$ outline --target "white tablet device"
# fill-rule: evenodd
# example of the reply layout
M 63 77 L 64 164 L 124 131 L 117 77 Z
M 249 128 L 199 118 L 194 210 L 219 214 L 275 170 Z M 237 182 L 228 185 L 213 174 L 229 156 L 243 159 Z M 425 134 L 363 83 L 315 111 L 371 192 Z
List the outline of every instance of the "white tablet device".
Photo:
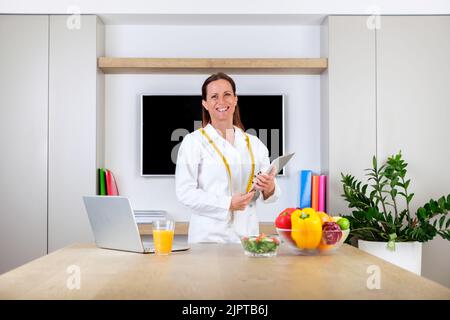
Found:
M 269 167 L 265 173 L 270 174 L 273 168 L 275 168 L 275 174 L 278 174 L 281 170 L 282 168 L 286 166 L 286 165 L 294 155 L 296 153 L 289 153 L 291 154 L 284 155 L 279 157 L 272 161 L 271 165 Z M 252 201 L 256 200 L 259 196 L 260 192 L 259 190 L 256 190 L 255 195 L 252 200 Z M 250 191 L 254 190 L 254 186 L 253 185 Z

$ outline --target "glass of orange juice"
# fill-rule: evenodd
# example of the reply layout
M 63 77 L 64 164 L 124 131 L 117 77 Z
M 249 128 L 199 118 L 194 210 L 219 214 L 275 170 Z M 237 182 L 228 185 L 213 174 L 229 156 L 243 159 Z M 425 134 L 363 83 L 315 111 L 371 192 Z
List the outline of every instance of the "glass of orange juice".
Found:
M 155 252 L 155 254 L 160 255 L 169 255 L 172 250 L 172 246 L 174 235 L 174 220 L 154 220 L 153 223 L 153 237 Z

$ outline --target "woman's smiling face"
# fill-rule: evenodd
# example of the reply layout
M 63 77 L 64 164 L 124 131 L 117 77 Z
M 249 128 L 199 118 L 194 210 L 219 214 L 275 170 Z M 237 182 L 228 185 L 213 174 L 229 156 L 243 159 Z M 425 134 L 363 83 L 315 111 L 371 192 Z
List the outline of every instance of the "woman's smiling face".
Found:
M 233 117 L 235 110 L 238 98 L 234 93 L 231 85 L 228 81 L 223 79 L 219 79 L 208 84 L 207 88 L 206 101 L 202 99 L 202 104 L 208 111 L 210 115 L 212 122 L 223 121 L 233 121 Z

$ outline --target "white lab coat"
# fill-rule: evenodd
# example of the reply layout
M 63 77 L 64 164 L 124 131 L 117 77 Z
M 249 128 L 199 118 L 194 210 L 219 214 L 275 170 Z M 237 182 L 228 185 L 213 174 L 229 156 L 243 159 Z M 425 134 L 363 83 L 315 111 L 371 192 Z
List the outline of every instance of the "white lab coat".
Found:
M 244 211 L 234 211 L 234 218 L 229 210 L 231 202 L 228 173 L 224 164 L 217 152 L 198 129 L 197 130 L 185 136 L 179 148 L 176 169 L 176 195 L 180 202 L 194 210 L 190 221 L 188 239 L 188 243 L 211 242 L 225 243 L 230 242 L 239 242 L 239 237 L 245 235 L 259 235 L 259 224 L 254 200 Z M 221 136 L 212 125 L 208 124 L 204 129 L 211 138 L 228 161 L 232 175 L 232 193 L 245 193 L 251 169 L 251 161 L 246 142 L 244 132 L 239 128 L 235 127 L 235 137 L 234 146 Z M 265 172 L 270 165 L 267 147 L 255 136 L 248 134 L 255 161 L 255 176 L 259 171 Z M 275 179 L 275 193 L 263 202 L 267 203 L 276 201 L 281 193 Z M 262 192 L 259 198 L 263 199 Z

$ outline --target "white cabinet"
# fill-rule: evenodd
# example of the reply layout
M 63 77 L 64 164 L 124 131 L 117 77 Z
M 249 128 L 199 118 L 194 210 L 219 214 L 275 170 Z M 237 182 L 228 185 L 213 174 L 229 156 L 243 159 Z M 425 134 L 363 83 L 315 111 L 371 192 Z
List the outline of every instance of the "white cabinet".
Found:
M 96 167 L 103 166 L 104 114 L 104 75 L 97 70 L 97 57 L 104 55 L 104 26 L 95 15 L 81 15 L 79 24 L 68 23 L 69 15 L 25 15 L 0 15 L 0 258 L 0 273 L 4 272 L 45 254 L 75 242 L 92 242 L 93 238 L 81 196 L 97 194 Z M 79 25 L 79 29 L 70 27 Z
M 351 17 L 337 16 L 328 18 L 322 28 L 322 56 L 328 57 L 328 69 L 321 77 L 321 171 L 328 174 L 329 178 L 327 189 L 328 211 L 334 215 L 347 212 L 347 207 L 341 197 L 342 192 L 341 173 L 353 173 L 359 178 L 364 178 L 364 171 L 372 162 L 372 157 L 376 151 L 375 68 L 375 32 L 367 28 L 366 17 Z
M 48 207 L 49 223 L 48 232 L 50 252 L 76 242 L 93 242 L 92 232 L 84 206 L 82 196 L 96 194 L 96 168 L 102 164 L 104 110 L 102 101 L 104 96 L 103 74 L 97 72 L 97 56 L 104 55 L 103 49 L 104 43 L 103 26 L 96 16 L 84 15 L 80 17 L 79 29 L 72 29 L 67 27 L 69 15 L 50 16 L 49 118 L 49 200 Z
M 378 139 L 377 150 L 381 160 L 401 150 L 408 164 L 408 172 L 411 179 L 410 191 L 415 193 L 411 209 L 414 211 L 432 198 L 436 199 L 441 196 L 450 194 L 450 78 L 450 16 L 435 16 L 400 17 L 381 17 L 381 27 L 377 32 L 377 69 L 378 73 L 377 134 Z M 450 242 L 443 240 L 439 236 L 434 240 L 425 244 L 423 250 L 422 275 L 442 283 L 450 288 Z
M 385 161 L 387 157 L 401 150 L 408 164 L 409 175 L 412 180 L 410 188 L 415 194 L 411 209 L 415 210 L 431 198 L 450 193 L 450 152 L 449 148 L 450 132 L 448 125 L 450 118 L 450 16 L 381 16 L 379 29 L 369 29 L 366 16 L 337 16 L 328 18 L 322 27 L 323 55 L 329 58 L 328 71 L 322 76 L 322 141 L 323 155 L 322 168 L 329 171 L 329 211 L 334 214 L 350 212 L 341 196 L 342 192 L 340 172 L 350 173 L 367 182 L 363 169 L 371 167 L 371 157 L 376 154 L 380 161 Z M 422 275 L 450 287 L 450 242 L 437 238 L 423 246 Z
M 51 16 L 50 17 L 50 39 L 49 54 L 50 58 L 49 75 L 49 181 L 48 191 L 49 201 L 48 205 L 49 225 L 49 252 L 77 242 L 93 242 L 93 236 L 81 196 L 96 194 L 96 167 L 103 165 L 103 147 L 104 115 L 103 99 L 104 95 L 103 82 L 104 75 L 97 72 L 97 56 L 103 55 L 104 40 L 102 24 L 95 15 L 84 15 L 80 17 L 79 29 L 68 28 L 68 19 L 74 18 L 66 15 Z
M 48 16 L 30 16 L 0 15 L 0 274 L 43 255 L 47 252 L 47 199 L 48 99 Z

